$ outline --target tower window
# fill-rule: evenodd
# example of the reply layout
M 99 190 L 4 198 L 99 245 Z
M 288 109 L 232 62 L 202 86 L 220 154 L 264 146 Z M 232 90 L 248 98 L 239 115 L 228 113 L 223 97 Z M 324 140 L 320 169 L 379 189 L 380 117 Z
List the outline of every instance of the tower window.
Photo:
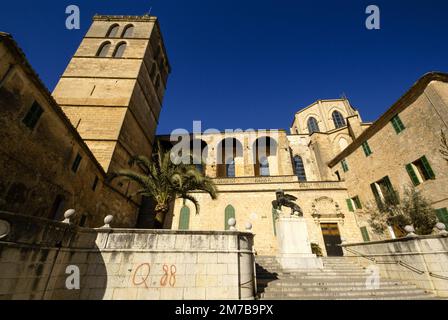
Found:
M 119 58 L 123 57 L 124 53 L 126 49 L 127 45 L 125 42 L 122 42 L 118 44 L 114 52 L 113 57 L 115 58 Z
M 33 129 L 34 129 L 41 116 L 43 112 L 43 110 L 41 106 L 35 101 L 26 115 L 22 121 L 28 128 Z
M 111 46 L 111 43 L 109 42 L 104 42 L 100 47 L 96 55 L 98 57 L 105 57 L 107 56 Z
M 132 25 L 127 25 L 124 29 L 123 33 L 122 34 L 122 38 L 131 38 L 133 36 L 134 30 L 134 26 Z
M 346 123 L 344 118 L 340 112 L 338 111 L 334 111 L 332 115 L 332 116 L 334 123 L 336 129 L 341 128 L 346 126 Z
M 106 35 L 106 38 L 112 38 L 117 36 L 119 28 L 119 25 L 117 24 L 115 24 L 111 26 L 108 31 Z
M 314 117 L 310 117 L 308 121 L 308 128 L 309 134 L 312 134 L 316 132 L 320 132 L 320 129 L 317 121 Z
M 78 153 L 74 161 L 71 170 L 72 168 L 72 172 L 76 173 L 78 171 L 82 158 L 82 156 Z
M 294 165 L 295 173 L 301 182 L 306 182 L 307 180 L 306 174 L 302 157 L 298 156 L 295 156 L 294 159 Z

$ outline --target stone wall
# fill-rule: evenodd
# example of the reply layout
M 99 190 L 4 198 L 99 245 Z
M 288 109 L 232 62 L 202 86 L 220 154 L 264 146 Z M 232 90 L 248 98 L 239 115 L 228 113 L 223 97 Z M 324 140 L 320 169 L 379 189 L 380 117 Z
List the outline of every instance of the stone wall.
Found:
M 68 299 L 110 300 L 133 299 L 141 300 L 220 299 L 254 299 L 255 282 L 254 277 L 253 234 L 236 232 L 208 232 L 108 229 L 84 229 L 68 224 L 51 221 L 44 219 L 0 212 L 0 226 L 10 225 L 10 232 L 2 232 L 0 227 L 0 299 L 47 299 L 51 300 Z M 66 281 L 70 274 L 66 274 L 67 267 L 72 265 L 77 266 L 80 272 L 80 290 L 67 290 Z
M 382 275 L 387 278 L 401 280 L 412 283 L 422 288 L 444 297 L 448 297 L 448 238 L 440 236 L 424 236 L 426 237 L 400 239 L 359 244 L 351 244 L 343 245 L 346 257 L 355 260 L 360 264 L 367 267 L 373 265 L 379 267 Z
M 188 200 L 186 204 L 190 211 L 189 224 L 189 230 L 224 230 L 226 220 L 225 211 L 228 206 L 232 206 L 235 211 L 235 216 L 238 230 L 245 230 L 246 223 L 250 222 L 253 226 L 252 230 L 255 235 L 255 248 L 258 254 L 271 256 L 277 254 L 277 241 L 273 218 L 272 203 L 275 198 L 275 192 L 280 189 L 298 198 L 297 202 L 303 210 L 307 223 L 311 241 L 319 244 L 325 254 L 325 246 L 320 223 L 337 223 L 342 237 L 350 242 L 358 242 L 362 239 L 360 230 L 355 215 L 349 211 L 346 203 L 347 193 L 343 182 L 309 182 L 305 183 L 293 182 L 285 182 L 292 178 L 297 179 L 295 176 L 290 177 L 239 178 L 231 179 L 217 179 L 219 195 L 217 200 L 213 200 L 205 193 L 194 193 L 201 206 L 200 214 L 195 214 L 195 208 Z M 178 229 L 181 210 L 184 204 L 182 199 L 176 201 L 172 216 L 168 220 L 167 228 Z M 264 178 L 264 182 L 259 180 Z

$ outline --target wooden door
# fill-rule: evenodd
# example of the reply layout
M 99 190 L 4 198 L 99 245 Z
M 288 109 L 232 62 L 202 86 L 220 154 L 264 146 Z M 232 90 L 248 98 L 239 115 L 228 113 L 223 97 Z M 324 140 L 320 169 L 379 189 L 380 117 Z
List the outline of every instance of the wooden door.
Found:
M 327 256 L 332 257 L 339 257 L 343 256 L 343 251 L 341 246 L 340 246 L 342 242 L 339 230 L 337 223 L 327 223 L 325 224 L 321 224 L 322 231 L 326 249 L 327 253 Z

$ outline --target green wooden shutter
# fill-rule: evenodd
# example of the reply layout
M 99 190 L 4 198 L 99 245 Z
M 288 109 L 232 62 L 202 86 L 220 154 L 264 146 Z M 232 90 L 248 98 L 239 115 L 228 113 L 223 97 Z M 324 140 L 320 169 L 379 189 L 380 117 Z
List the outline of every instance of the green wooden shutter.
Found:
M 360 200 L 358 196 L 357 196 L 352 199 L 355 204 L 355 205 L 357 209 L 362 209 L 362 205 Z
M 230 205 L 226 207 L 225 212 L 225 231 L 230 230 L 230 226 L 228 224 L 229 219 L 234 218 L 235 218 L 235 208 L 234 210 L 233 206 Z
M 190 209 L 186 206 L 184 206 L 181 210 L 180 214 L 179 223 L 179 230 L 187 230 L 189 229 L 190 219 Z
M 371 155 L 372 153 L 372 152 L 369 145 L 367 141 L 363 143 L 362 146 L 363 149 L 365 154 L 367 157 Z
M 415 186 L 416 186 L 420 185 L 420 181 L 412 165 L 413 164 L 408 164 L 407 166 L 406 164 L 406 169 L 414 185 Z
M 350 212 L 354 212 L 355 211 L 353 206 L 352 201 L 351 199 L 346 199 L 347 205 Z
M 443 208 L 441 209 L 437 209 L 436 212 L 437 217 L 439 221 L 443 223 L 448 227 L 448 210 L 447 208 Z
M 367 227 L 360 227 L 361 231 L 364 242 L 370 242 L 370 237 L 368 232 Z
M 426 156 L 425 156 L 421 158 L 421 160 L 422 162 L 427 175 L 429 178 L 430 179 L 435 179 L 435 174 L 430 165 L 428 160 L 427 160 Z
M 393 118 L 392 119 L 392 124 L 397 134 L 398 134 L 405 130 L 405 127 L 403 123 L 398 115 L 397 115 Z
M 392 192 L 390 193 L 394 192 L 394 189 L 392 185 L 389 177 L 387 176 L 383 178 L 383 180 L 389 192 Z
M 371 183 L 371 188 L 376 201 L 378 206 L 381 206 L 382 202 L 381 198 L 375 183 L 373 183 L 372 185 Z

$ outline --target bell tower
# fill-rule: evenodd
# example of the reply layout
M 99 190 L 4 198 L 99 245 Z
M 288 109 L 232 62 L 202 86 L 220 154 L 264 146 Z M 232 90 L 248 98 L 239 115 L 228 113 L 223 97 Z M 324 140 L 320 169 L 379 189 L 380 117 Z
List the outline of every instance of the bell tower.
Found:
M 52 94 L 106 172 L 120 169 L 126 166 L 131 156 L 138 155 L 149 156 L 152 152 L 157 125 L 168 78 L 171 71 L 157 18 L 152 16 L 98 16 L 93 17 L 93 23 L 58 83 Z

